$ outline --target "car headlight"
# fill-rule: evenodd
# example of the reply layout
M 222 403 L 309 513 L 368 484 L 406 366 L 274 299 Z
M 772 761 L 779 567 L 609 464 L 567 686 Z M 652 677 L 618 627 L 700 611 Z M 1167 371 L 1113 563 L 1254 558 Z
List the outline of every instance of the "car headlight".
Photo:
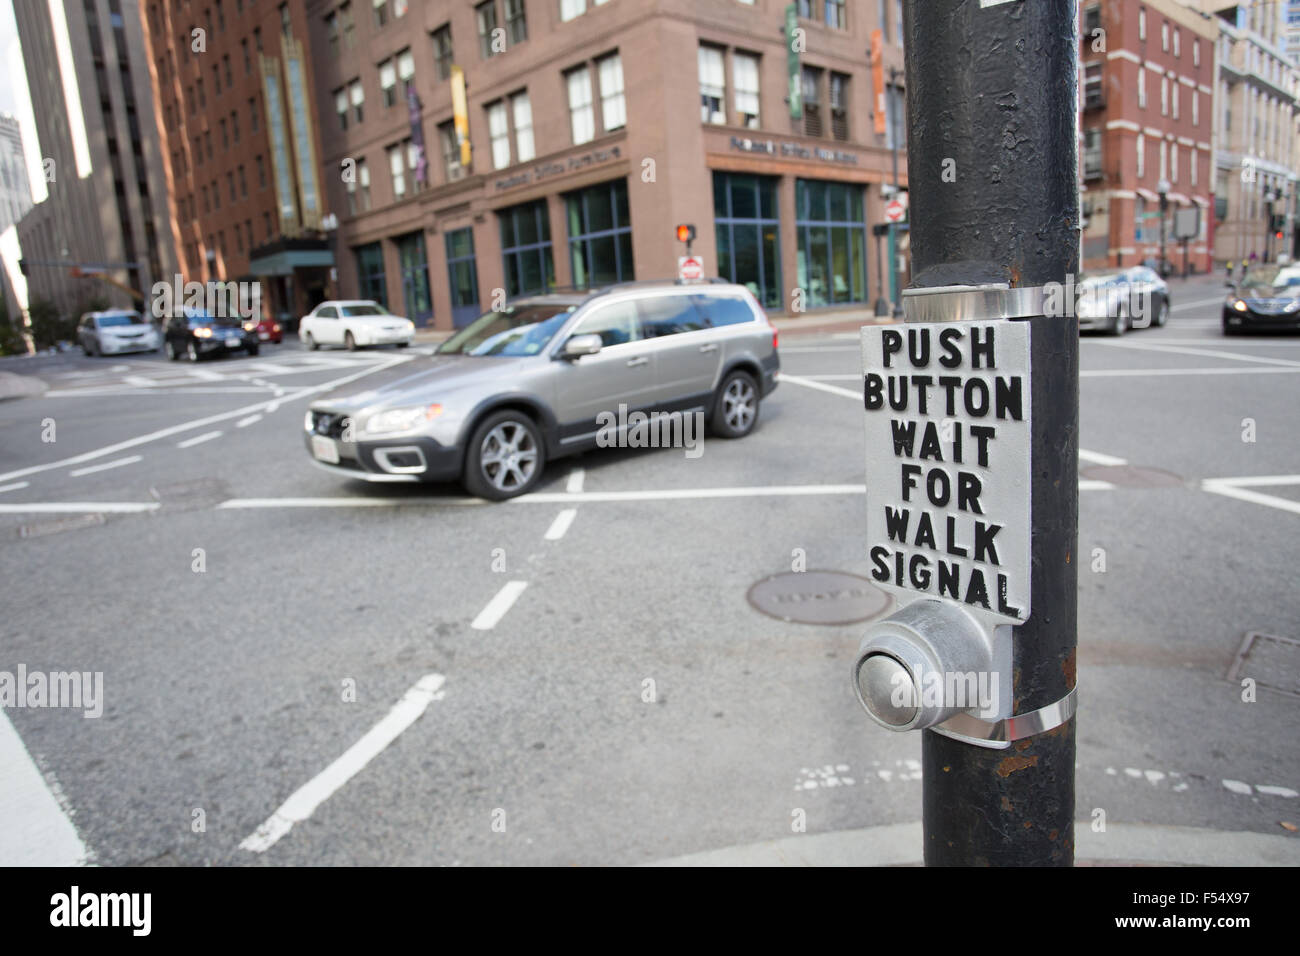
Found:
M 392 409 L 380 412 L 367 419 L 364 429 L 365 433 L 376 434 L 406 431 L 417 427 L 423 423 L 439 416 L 443 410 L 441 404 L 429 404 L 431 405 Z
M 304 424 L 304 429 L 309 432 L 314 431 L 314 419 L 313 421 L 314 412 L 310 409 L 305 413 Z
M 194 330 L 195 337 L 202 338 L 210 338 L 213 333 L 211 328 L 201 327 Z
M 1249 310 L 1247 305 L 1242 299 L 1238 299 L 1233 302 L 1232 306 L 1235 310 L 1243 312 Z
M 1300 299 L 1293 299 L 1288 302 L 1284 308 L 1284 311 L 1290 313 L 1300 310 Z
M 248 321 L 243 324 L 244 331 L 251 332 L 256 330 L 258 324 L 254 321 Z
M 415 326 L 413 322 L 407 319 L 406 326 L 406 331 L 409 333 L 414 333 L 415 329 Z

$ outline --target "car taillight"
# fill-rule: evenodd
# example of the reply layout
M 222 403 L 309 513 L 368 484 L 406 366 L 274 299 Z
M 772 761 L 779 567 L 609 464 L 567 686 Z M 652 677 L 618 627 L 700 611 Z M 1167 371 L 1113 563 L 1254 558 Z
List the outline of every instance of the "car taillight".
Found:
M 775 327 L 773 330 L 772 347 L 774 351 L 778 350 L 779 342 L 779 332 Z

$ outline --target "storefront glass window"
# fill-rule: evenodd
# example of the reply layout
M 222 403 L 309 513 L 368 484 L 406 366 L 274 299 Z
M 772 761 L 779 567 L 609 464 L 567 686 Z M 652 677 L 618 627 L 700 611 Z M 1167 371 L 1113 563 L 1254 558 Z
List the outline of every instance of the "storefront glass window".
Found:
M 544 199 L 500 211 L 501 239 L 507 290 L 509 297 L 544 291 L 556 285 L 547 207 Z
M 777 178 L 714 172 L 713 179 L 715 225 L 719 276 L 746 286 L 766 308 L 781 308 L 781 303 L 779 223 L 777 216 Z
M 377 242 L 355 248 L 359 279 L 359 293 L 361 298 L 375 301 L 387 307 L 386 281 L 382 248 Z
M 806 306 L 814 307 L 867 301 L 866 263 L 866 244 L 862 188 L 858 185 L 811 180 L 796 180 L 796 216 L 798 284 L 804 290 Z
M 423 231 L 400 237 L 396 240 L 398 246 L 406 317 L 418 325 L 424 325 L 432 316 L 432 310 L 426 250 Z
M 565 195 L 574 286 L 584 288 L 631 280 L 635 278 L 626 180 L 617 180 Z
M 445 233 L 452 309 L 453 326 L 459 328 L 478 318 L 479 310 L 476 265 L 472 229 L 468 227 Z

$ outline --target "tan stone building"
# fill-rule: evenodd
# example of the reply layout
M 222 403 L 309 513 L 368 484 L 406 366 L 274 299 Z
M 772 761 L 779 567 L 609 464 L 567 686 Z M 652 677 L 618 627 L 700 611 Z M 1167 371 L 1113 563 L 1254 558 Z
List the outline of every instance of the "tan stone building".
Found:
M 882 186 L 891 180 L 890 130 L 882 110 L 892 102 L 902 130 L 901 77 L 888 87 L 889 67 L 902 68 L 900 5 L 896 0 L 816 0 L 492 0 L 409 4 L 400 0 L 309 0 L 307 7 L 319 101 L 327 202 L 340 218 L 338 248 L 340 293 L 377 298 L 419 323 L 448 328 L 465 323 L 500 298 L 545 288 L 675 275 L 683 246 L 674 239 L 675 224 L 694 223 L 706 273 L 746 283 L 771 311 L 864 306 L 876 297 L 885 249 L 877 249 L 870 226 L 883 220 Z M 458 131 L 453 88 L 463 75 L 466 108 Z M 867 53 L 879 29 L 880 70 L 874 72 Z

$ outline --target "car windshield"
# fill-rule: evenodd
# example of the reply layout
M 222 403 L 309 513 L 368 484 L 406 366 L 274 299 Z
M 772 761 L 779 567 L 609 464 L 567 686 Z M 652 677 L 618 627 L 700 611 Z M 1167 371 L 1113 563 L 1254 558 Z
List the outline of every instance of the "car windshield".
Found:
M 195 311 L 187 311 L 186 316 L 188 324 L 191 328 L 210 326 L 224 327 L 229 326 L 240 326 L 239 319 L 232 318 L 217 317 L 205 312 Z
M 1097 285 L 1117 283 L 1122 281 L 1127 277 L 1122 273 L 1086 273 L 1079 276 L 1076 285 Z
M 1272 268 L 1251 271 L 1238 286 L 1238 294 L 1247 297 L 1293 297 L 1300 296 L 1300 274 L 1292 270 Z
M 127 313 L 118 313 L 120 314 L 103 315 L 99 316 L 97 321 L 100 328 L 105 328 L 121 326 L 129 326 L 140 323 L 140 319 L 138 315 Z
M 438 350 L 438 354 L 454 354 L 478 356 L 534 356 L 544 349 L 575 309 L 576 305 L 544 304 L 531 304 L 518 306 L 508 306 L 503 310 L 486 313 L 447 340 Z
M 342 306 L 341 309 L 343 317 L 374 316 L 381 316 L 390 314 L 378 305 L 366 304 L 364 305 L 356 305 Z

